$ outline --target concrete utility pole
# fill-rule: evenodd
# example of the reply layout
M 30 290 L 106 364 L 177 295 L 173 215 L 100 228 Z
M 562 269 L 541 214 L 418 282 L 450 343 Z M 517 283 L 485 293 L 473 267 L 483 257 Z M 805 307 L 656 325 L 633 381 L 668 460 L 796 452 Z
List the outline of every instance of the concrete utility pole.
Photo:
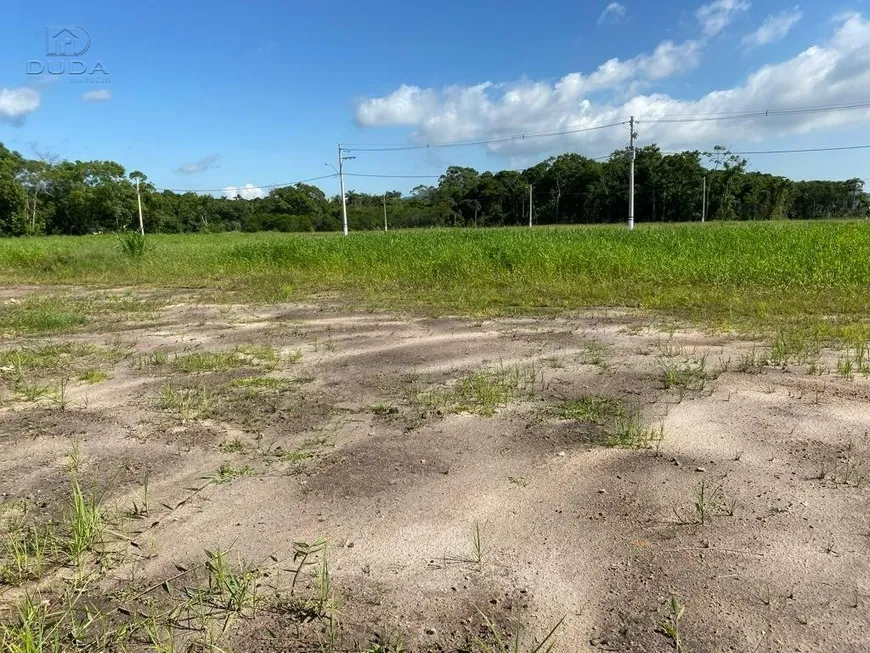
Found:
M 140 182 L 137 176 L 136 183 L 138 209 L 139 219 L 140 233 L 143 237 L 145 235 L 144 228 L 141 199 L 140 190 Z
M 533 187 L 530 183 L 529 190 L 529 196 L 530 200 L 529 207 L 529 227 L 532 228 L 533 224 Z
M 701 222 L 704 223 L 706 216 L 706 175 L 703 179 L 702 200 L 702 207 Z
M 628 229 L 632 231 L 634 227 L 635 207 L 635 161 L 636 157 L 635 142 L 637 135 L 635 131 L 635 121 L 634 116 L 630 116 L 630 179 Z
M 388 230 L 387 215 L 386 194 L 385 192 L 383 197 L 384 217 L 384 231 L 387 232 Z
M 343 173 L 343 165 L 345 158 L 343 155 L 343 150 L 341 145 L 339 142 L 338 147 L 339 175 L 342 207 L 343 225 L 343 233 L 346 237 L 348 234 L 348 226 L 346 202 Z

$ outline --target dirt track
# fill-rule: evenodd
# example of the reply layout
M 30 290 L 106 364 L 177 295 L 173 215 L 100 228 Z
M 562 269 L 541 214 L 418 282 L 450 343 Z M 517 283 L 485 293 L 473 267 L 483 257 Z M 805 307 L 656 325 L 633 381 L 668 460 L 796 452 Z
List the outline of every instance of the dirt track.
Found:
M 605 311 L 555 319 L 435 319 L 300 306 L 234 307 L 181 304 L 162 308 L 151 323 L 110 333 L 96 329 L 48 339 L 6 339 L 4 349 L 56 342 L 89 343 L 118 353 L 100 363 L 110 377 L 96 384 L 73 381 L 65 411 L 52 401 L 14 401 L 4 388 L 0 420 L 0 490 L 5 501 L 25 499 L 46 518 L 62 510 L 65 460 L 73 441 L 80 442 L 86 483 L 105 489 L 112 505 L 127 508 L 141 493 L 142 478 L 149 475 L 149 517 L 131 527 L 133 548 L 150 554 L 125 558 L 101 585 L 107 593 L 120 584 L 146 588 L 201 560 L 204 550 L 221 548 L 270 570 L 263 590 L 280 583 L 295 542 L 326 538 L 346 646 L 363 645 L 377 633 L 401 634 L 409 650 L 463 650 L 481 632 L 481 612 L 506 628 L 518 622 L 529 637 L 545 635 L 564 615 L 556 650 L 667 651 L 674 646 L 660 630 L 672 592 L 687 609 L 680 632 L 690 651 L 870 651 L 869 379 L 837 376 L 837 352 L 823 352 L 815 364 L 763 365 L 762 345 L 683 329 L 672 333 L 653 328 L 645 317 Z M 639 449 L 600 446 L 600 425 L 559 417 L 554 409 L 585 396 L 611 396 L 640 409 L 645 425 L 663 426 L 664 439 Z M 281 611 L 265 609 L 235 624 L 231 640 L 237 650 L 296 650 L 320 637 L 317 624 L 301 625 Z M 528 377 L 493 415 L 452 411 L 444 394 L 457 380 L 482 369 L 521 370 Z M 282 355 L 274 370 L 254 369 L 255 363 L 218 371 L 186 372 L 153 361 L 153 351 L 172 356 L 253 346 L 272 347 Z M 167 382 L 206 393 L 208 408 L 167 409 L 158 402 Z M 662 368 L 694 369 L 705 359 L 704 378 L 665 389 Z M 290 380 L 274 391 L 243 391 L 242 379 L 258 375 Z M 703 480 L 710 514 L 701 526 L 694 506 Z M 220 483 L 206 481 L 223 465 L 246 472 Z M 472 540 L 481 532 L 482 554 L 478 560 Z M 0 596 L 0 607 L 18 595 L 11 589 Z

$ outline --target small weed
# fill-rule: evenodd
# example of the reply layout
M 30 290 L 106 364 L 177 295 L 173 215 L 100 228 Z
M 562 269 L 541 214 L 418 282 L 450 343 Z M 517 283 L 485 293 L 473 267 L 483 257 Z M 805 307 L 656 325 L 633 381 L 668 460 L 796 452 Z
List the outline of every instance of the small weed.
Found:
M 108 379 L 109 375 L 105 372 L 98 369 L 93 368 L 83 372 L 78 375 L 77 380 L 91 384 L 99 383 Z
M 231 439 L 233 440 L 226 441 L 219 446 L 220 450 L 225 453 L 237 453 L 244 452 L 246 448 L 243 442 L 238 438 Z
M 551 356 L 546 359 L 548 366 L 553 369 L 561 369 L 565 368 L 564 357 L 560 356 Z
M 202 478 L 210 481 L 215 484 L 223 484 L 228 483 L 234 479 L 239 477 L 253 475 L 253 470 L 250 466 L 236 467 L 224 462 L 215 473 L 208 475 Z
M 50 612 L 48 600 L 38 600 L 26 593 L 18 608 L 17 623 L 10 625 L 0 623 L 0 649 L 9 653 L 63 653 L 68 650 L 64 640 L 67 634 L 64 628 L 62 615 L 57 615 Z
M 461 378 L 452 386 L 447 388 L 417 392 L 412 398 L 413 403 L 427 410 L 441 410 L 458 413 L 466 412 L 490 417 L 501 407 L 506 406 L 513 398 L 530 394 L 538 379 L 539 369 L 533 364 L 525 366 L 502 366 L 494 370 L 479 370 Z
M 368 648 L 364 649 L 359 653 L 410 653 L 409 649 L 405 648 L 403 636 L 399 633 L 382 632 L 375 634 L 368 644 Z
M 308 566 L 316 563 L 316 557 L 320 554 L 324 552 L 327 546 L 327 539 L 319 538 L 311 542 L 294 542 L 293 547 L 293 562 L 297 564 L 292 577 L 290 592 L 293 595 L 300 576 L 303 570 Z M 314 562 L 311 561 L 314 557 Z
M 700 391 L 704 389 L 706 383 L 711 377 L 706 368 L 706 357 L 704 356 L 696 361 L 687 361 L 682 364 L 673 363 L 662 358 L 657 359 L 660 370 L 660 379 L 665 389 L 678 388 L 682 391 L 687 390 L 695 390 Z
M 172 361 L 172 367 L 174 371 L 187 374 L 207 372 L 225 371 L 245 367 L 258 367 L 270 371 L 276 369 L 281 359 L 279 353 L 274 348 L 265 346 L 244 345 L 228 351 L 200 351 L 177 357 Z
M 479 522 L 475 522 L 472 534 L 471 545 L 472 543 L 471 551 L 472 555 L 471 560 L 478 568 L 480 570 L 486 550 Z
M 177 372 L 188 374 L 231 370 L 243 366 L 246 361 L 234 351 L 226 352 L 214 352 L 202 351 L 176 357 L 172 364 L 172 369 Z
M 69 377 L 62 377 L 55 388 L 53 395 L 51 398 L 62 412 L 70 405 L 69 388 Z
M 15 386 L 15 393 L 25 401 L 35 402 L 44 397 L 50 396 L 53 390 L 52 385 L 43 385 L 35 384 L 29 385 L 21 384 Z
M 756 374 L 763 371 L 765 364 L 765 359 L 754 345 L 751 350 L 741 355 L 737 364 L 736 371 L 749 374 Z
M 79 480 L 79 474 L 81 459 L 78 451 L 75 447 L 69 457 L 70 505 L 64 521 L 64 526 L 68 536 L 63 545 L 72 562 L 78 566 L 81 562 L 83 554 L 92 549 L 97 542 L 102 539 L 104 528 L 103 512 L 100 499 L 93 490 L 87 494 L 82 490 Z
M 211 390 L 204 386 L 199 386 L 191 388 L 179 388 L 170 382 L 159 389 L 158 404 L 162 410 L 175 412 L 182 420 L 201 419 L 211 416 L 216 406 L 216 399 Z
M 837 368 L 839 376 L 847 379 L 851 379 L 853 374 L 870 375 L 870 348 L 865 340 L 857 340 L 853 345 L 847 346 L 843 355 L 839 356 Z
M 702 480 L 696 493 L 693 505 L 696 514 L 701 525 L 705 524 L 713 506 L 713 502 L 706 484 L 705 480 Z
M 208 575 L 208 585 L 206 590 L 194 591 L 193 596 L 207 604 L 215 609 L 238 613 L 248 608 L 254 608 L 257 602 L 256 581 L 261 575 L 258 570 L 240 564 L 240 571 L 235 571 L 227 561 L 228 552 L 206 550 L 207 561 L 206 568 Z
M 282 391 L 292 388 L 297 382 L 294 380 L 284 378 L 264 376 L 257 376 L 253 377 L 248 377 L 233 379 L 231 383 L 231 387 L 242 388 L 250 388 L 268 390 Z
M 674 342 L 670 338 L 664 342 L 660 341 L 657 343 L 657 347 L 662 357 L 671 358 L 682 356 L 684 352 L 683 346 Z
M 134 366 L 139 369 L 147 369 L 153 367 L 161 367 L 167 365 L 169 362 L 169 354 L 164 350 L 156 350 L 147 354 L 144 354 L 134 357 Z
M 555 415 L 561 419 L 582 421 L 602 424 L 612 419 L 626 416 L 630 411 L 618 398 L 608 395 L 586 395 L 574 401 L 570 401 L 555 409 Z
M 595 424 L 601 428 L 596 439 L 599 444 L 610 447 L 643 448 L 654 445 L 657 453 L 665 436 L 663 426 L 655 427 L 645 425 L 639 410 L 610 395 L 586 395 L 550 410 L 559 419 L 582 421 Z
M 820 346 L 817 335 L 813 332 L 801 329 L 780 329 L 776 335 L 768 357 L 768 364 L 784 366 L 791 362 L 802 364 L 810 362 L 817 358 L 820 350 Z
M 566 617 L 561 618 L 540 642 L 534 641 L 525 645 L 521 640 L 521 630 L 518 626 L 513 636 L 502 632 L 490 618 L 478 610 L 490 635 L 485 639 L 475 637 L 474 646 L 475 653 L 551 653 L 555 647 L 555 634 L 562 625 Z
M 290 611 L 303 620 L 325 619 L 326 623 L 323 632 L 326 639 L 322 644 L 330 644 L 324 650 L 333 651 L 340 636 L 337 608 L 332 589 L 332 583 L 327 554 L 327 541 L 321 537 L 312 542 L 295 542 L 293 560 L 296 565 L 291 582 L 289 607 Z M 301 597 L 296 594 L 299 580 L 303 571 L 310 567 L 314 567 L 313 583 L 309 587 L 314 590 L 307 596 Z
M 853 376 L 853 362 L 847 349 L 847 351 L 844 356 L 838 357 L 837 368 L 837 372 L 839 376 L 845 379 L 851 379 Z
M 581 349 L 580 358 L 583 365 L 592 365 L 604 368 L 608 367 L 606 357 L 608 350 L 606 346 L 596 343 L 589 343 Z
M 144 257 L 151 248 L 146 236 L 137 231 L 122 231 L 117 233 L 118 241 L 118 246 L 122 253 L 129 258 L 136 259 Z
M 668 604 L 670 613 L 668 619 L 660 624 L 662 631 L 669 637 L 673 644 L 677 653 L 684 653 L 685 649 L 683 648 L 680 630 L 680 624 L 685 612 L 685 608 L 679 601 L 675 594 L 671 594 Z
M 383 416 L 393 414 L 398 412 L 398 410 L 388 403 L 379 403 L 368 406 L 368 411 L 376 415 Z
M 657 450 L 664 438 L 664 429 L 661 425 L 657 427 L 645 425 L 638 410 L 633 410 L 626 414 L 617 416 L 605 427 L 601 442 L 604 446 L 640 449 L 655 445 Z
M 148 492 L 149 482 L 148 474 L 146 473 L 143 480 L 142 492 L 141 496 L 137 494 L 138 503 L 134 500 L 130 516 L 134 518 L 140 518 L 148 516 L 149 512 Z
M 691 506 L 696 519 L 687 521 L 674 507 L 674 513 L 680 524 L 688 524 L 693 523 L 704 525 L 711 521 L 714 516 L 734 516 L 737 504 L 736 500 L 727 501 L 722 486 L 710 486 L 705 479 L 702 479 L 695 491 Z
M 276 369 L 281 360 L 281 355 L 274 347 L 255 345 L 243 345 L 236 348 L 236 353 L 241 355 L 247 357 L 249 363 L 269 371 Z M 299 358 L 302 357 L 300 352 Z
M 53 532 L 47 527 L 30 526 L 26 528 L 17 529 L 7 534 L 5 540 L 0 548 L 0 561 L 7 560 L 6 564 L 0 564 L 0 583 L 5 583 L 17 585 L 30 580 L 38 580 L 42 575 L 46 562 L 46 558 L 54 546 Z

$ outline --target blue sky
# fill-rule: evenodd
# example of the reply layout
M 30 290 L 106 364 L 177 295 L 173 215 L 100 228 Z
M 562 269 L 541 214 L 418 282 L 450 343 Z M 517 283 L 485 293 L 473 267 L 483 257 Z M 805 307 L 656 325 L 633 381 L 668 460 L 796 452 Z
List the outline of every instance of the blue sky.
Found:
M 537 2 L 450 0 L 436 4 L 400 1 L 309 3 L 272 0 L 246 3 L 224 0 L 142 3 L 45 1 L 38 3 L 10 1 L 4 6 L 0 66 L 0 141 L 30 156 L 37 150 L 72 159 L 108 159 L 145 172 L 158 188 L 211 189 L 282 183 L 331 173 L 338 141 L 363 146 L 485 139 L 523 133 L 570 130 L 611 122 L 632 114 L 644 117 L 686 115 L 870 102 L 870 1 L 803 2 L 771 0 Z M 754 120 L 667 124 L 639 122 L 640 146 L 656 140 L 666 149 L 709 148 L 718 142 L 740 150 L 841 146 L 870 143 L 870 113 L 867 109 Z M 564 150 L 602 156 L 627 142 L 628 128 L 620 128 L 498 145 L 382 153 L 359 153 L 347 171 L 368 174 L 438 175 L 448 164 L 469 165 L 482 169 L 521 167 Z M 798 178 L 870 177 L 870 150 L 750 157 L 752 167 Z M 90 36 L 90 49 L 78 57 L 46 57 L 46 26 L 82 26 Z M 373 192 L 396 188 L 404 191 L 427 180 L 351 178 L 348 187 Z M 99 63 L 108 75 L 26 74 L 61 61 L 81 60 L 88 72 Z M 329 195 L 337 192 L 336 180 L 319 182 Z M 109 83 L 73 83 L 81 78 Z

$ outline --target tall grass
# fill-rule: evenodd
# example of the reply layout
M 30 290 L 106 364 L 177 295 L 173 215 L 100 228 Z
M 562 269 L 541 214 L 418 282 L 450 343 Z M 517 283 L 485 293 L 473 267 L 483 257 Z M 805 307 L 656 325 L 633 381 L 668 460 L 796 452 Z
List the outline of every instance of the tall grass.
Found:
M 0 240 L 0 282 L 159 286 L 241 291 L 254 301 L 299 298 L 317 294 L 384 305 L 421 305 L 463 312 L 510 312 L 606 305 L 660 309 L 717 319 L 796 317 L 809 313 L 851 318 L 868 314 L 865 289 L 870 279 L 870 225 L 862 222 L 776 222 L 641 227 L 632 233 L 616 227 L 399 231 L 387 233 L 356 233 L 351 235 L 219 234 L 152 236 L 156 249 L 147 257 L 133 261 L 120 252 L 111 236 L 65 237 Z

